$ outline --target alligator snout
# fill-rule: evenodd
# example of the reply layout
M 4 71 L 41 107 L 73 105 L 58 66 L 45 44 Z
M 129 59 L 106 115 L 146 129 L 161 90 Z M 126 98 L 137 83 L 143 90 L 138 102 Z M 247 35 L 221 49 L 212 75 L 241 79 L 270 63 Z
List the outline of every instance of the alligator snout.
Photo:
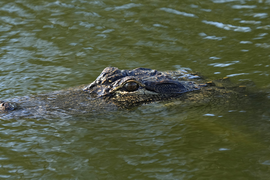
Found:
M 16 109 L 17 105 L 15 103 L 11 103 L 2 101 L 0 101 L 0 111 L 8 111 Z

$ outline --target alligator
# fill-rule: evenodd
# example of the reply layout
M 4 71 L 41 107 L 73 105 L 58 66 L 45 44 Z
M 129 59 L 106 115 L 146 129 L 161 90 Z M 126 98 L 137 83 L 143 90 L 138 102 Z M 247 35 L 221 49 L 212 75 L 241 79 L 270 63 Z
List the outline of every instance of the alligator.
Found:
M 163 72 L 146 68 L 138 68 L 131 70 L 121 70 L 115 67 L 106 67 L 97 78 L 97 79 L 87 86 L 81 86 L 74 88 L 31 96 L 27 96 L 8 99 L 4 101 L 0 101 L 0 119 L 25 118 L 31 118 L 38 119 L 43 118 L 68 117 L 80 114 L 86 114 L 101 111 L 108 111 L 120 109 L 130 109 L 138 106 L 144 104 L 163 101 L 169 101 L 177 99 L 180 102 L 197 104 L 202 103 L 212 103 L 218 101 L 213 99 L 218 98 L 227 103 L 229 99 L 233 99 L 243 93 L 240 93 L 246 88 L 243 86 L 233 85 L 228 78 L 224 78 L 214 81 L 209 81 L 197 73 L 190 72 L 184 69 L 176 71 Z

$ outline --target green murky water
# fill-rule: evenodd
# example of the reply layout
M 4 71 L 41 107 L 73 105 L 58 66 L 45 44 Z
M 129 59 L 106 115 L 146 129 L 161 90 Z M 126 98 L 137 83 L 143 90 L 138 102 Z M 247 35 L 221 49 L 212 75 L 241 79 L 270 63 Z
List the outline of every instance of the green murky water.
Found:
M 58 1 L 50 0 L 19 0 L 12 2 L 0 1 L 0 90 L 2 99 L 57 90 L 88 83 L 94 80 L 106 66 L 115 66 L 122 69 L 132 69 L 138 67 L 145 67 L 160 70 L 176 70 L 183 67 L 189 68 L 213 79 L 228 76 L 233 82 L 254 81 L 257 89 L 250 104 L 239 103 L 239 106 L 224 105 L 184 107 L 178 104 L 162 104 L 146 105 L 130 111 L 115 111 L 104 114 L 96 112 L 91 115 L 67 119 L 43 120 L 21 119 L 20 120 L 0 120 L 0 178 L 23 179 L 167 179 L 269 179 L 270 173 L 270 111 L 267 96 L 260 97 L 261 91 L 269 93 L 270 89 L 269 75 L 270 71 L 270 0 L 211 0 L 201 1 L 197 0 L 167 1 L 107 1 L 73 0 Z

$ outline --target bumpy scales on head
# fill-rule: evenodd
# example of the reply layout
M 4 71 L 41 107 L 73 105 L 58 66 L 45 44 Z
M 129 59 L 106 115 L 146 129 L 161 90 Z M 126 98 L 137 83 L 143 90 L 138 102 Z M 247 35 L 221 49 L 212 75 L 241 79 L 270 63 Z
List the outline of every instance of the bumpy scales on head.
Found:
M 199 85 L 192 81 L 181 81 L 173 80 L 167 73 L 161 72 L 155 70 L 144 68 L 138 68 L 131 70 L 120 70 L 115 67 L 106 67 L 102 72 L 97 78 L 97 79 L 88 86 L 84 88 L 84 91 L 88 92 L 98 97 L 102 97 L 107 98 L 122 106 L 127 107 L 135 106 L 139 104 L 156 101 L 169 99 L 171 97 L 181 96 L 181 94 L 192 91 L 200 89 Z

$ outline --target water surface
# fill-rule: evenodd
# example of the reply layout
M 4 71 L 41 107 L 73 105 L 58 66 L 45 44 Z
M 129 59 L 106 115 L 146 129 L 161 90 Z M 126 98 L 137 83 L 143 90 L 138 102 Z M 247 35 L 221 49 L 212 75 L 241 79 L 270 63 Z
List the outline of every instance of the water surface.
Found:
M 129 69 L 144 67 L 163 71 L 187 68 L 200 72 L 211 80 L 227 76 L 235 83 L 247 82 L 254 93 L 250 104 L 241 103 L 237 106 L 222 104 L 215 106 L 186 106 L 171 103 L 146 105 L 132 110 L 103 113 L 94 112 L 87 116 L 73 117 L 69 119 L 58 117 L 54 120 L 21 119 L 17 120 L 1 120 L 0 167 L 0 178 L 16 179 L 20 178 L 43 179 L 193 179 L 268 179 L 270 174 L 269 133 L 269 125 L 270 115 L 267 95 L 270 91 L 269 75 L 270 71 L 269 0 L 237 0 L 147 1 L 95 1 L 73 0 L 58 1 L 48 0 L 39 1 L 29 0 L 18 0 L 14 2 L 0 1 L 0 90 L 2 99 L 63 89 L 92 82 L 106 66 L 115 66 L 121 69 Z M 266 92 L 266 96 L 260 95 Z

